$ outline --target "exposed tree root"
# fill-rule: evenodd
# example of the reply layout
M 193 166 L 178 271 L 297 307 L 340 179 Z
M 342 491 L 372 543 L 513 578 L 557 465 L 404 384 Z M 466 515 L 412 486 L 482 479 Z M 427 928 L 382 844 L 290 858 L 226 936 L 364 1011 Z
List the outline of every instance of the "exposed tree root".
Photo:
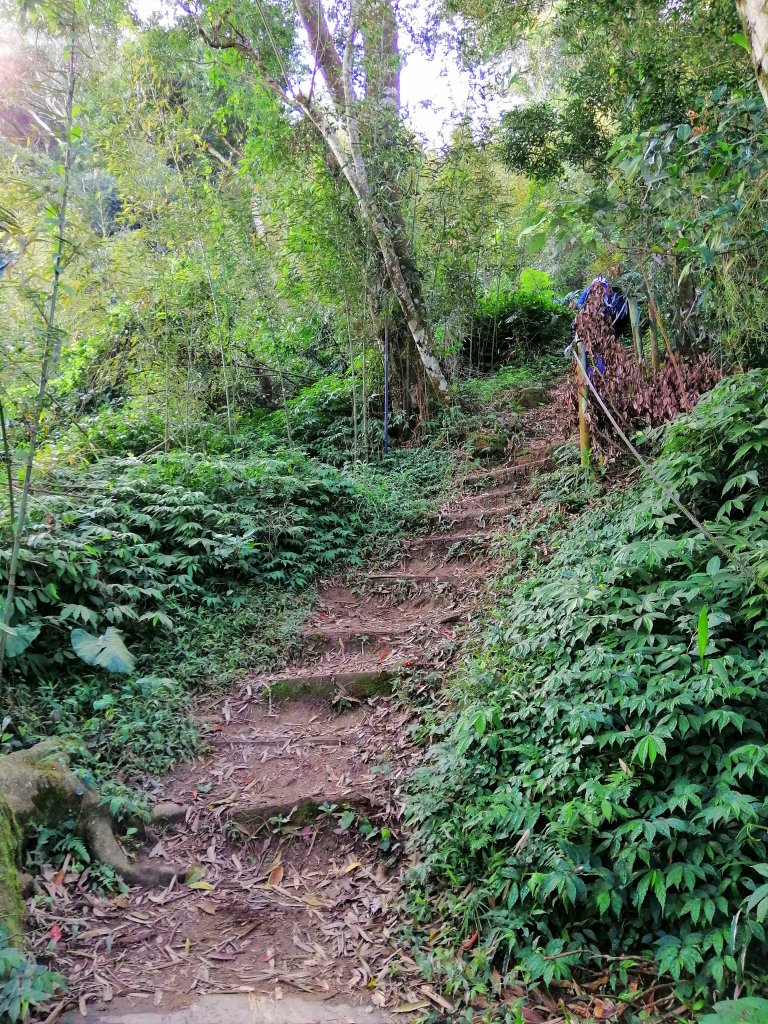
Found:
M 49 739 L 30 748 L 0 757 L 0 924 L 7 930 L 12 941 L 18 941 L 22 933 L 23 913 L 19 876 L 21 854 L 25 835 L 38 824 L 54 828 L 73 818 L 93 858 L 114 868 L 129 885 L 167 885 L 174 876 L 184 876 L 184 870 L 171 865 L 130 861 L 115 836 L 113 818 L 99 800 L 98 794 L 71 770 L 67 755 L 57 739 Z M 153 822 L 182 817 L 186 809 L 174 804 L 165 804 L 154 809 Z

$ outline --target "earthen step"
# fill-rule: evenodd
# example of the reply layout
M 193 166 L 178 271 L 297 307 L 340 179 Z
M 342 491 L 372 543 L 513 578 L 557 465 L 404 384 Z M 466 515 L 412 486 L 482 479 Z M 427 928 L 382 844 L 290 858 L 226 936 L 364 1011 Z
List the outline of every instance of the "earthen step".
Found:
M 367 1003 L 357 1005 L 328 999 L 328 993 L 322 992 L 316 995 L 281 993 L 282 998 L 276 1000 L 274 995 L 258 995 L 249 985 L 204 996 L 185 996 L 184 1005 L 177 1005 L 172 1001 L 179 998 L 173 993 L 161 993 L 160 1005 L 137 1004 L 137 993 L 129 997 L 117 998 L 107 1003 L 83 1003 L 81 1008 L 64 1014 L 60 1024 L 341 1024 L 392 1024 L 396 1017 Z M 139 993 L 144 998 L 148 993 Z M 165 1003 L 169 998 L 171 1006 Z
M 368 573 L 364 575 L 367 580 L 375 582 L 401 582 L 407 584 L 429 582 L 441 584 L 446 583 L 453 583 L 459 586 L 485 577 L 485 573 L 472 572 L 468 571 L 457 574 L 454 564 L 436 567 L 434 571 L 410 572 L 406 570 L 399 571 Z
M 406 551 L 420 550 L 431 547 L 480 547 L 486 545 L 498 536 L 498 532 L 475 532 L 473 533 L 435 533 L 411 540 L 407 542 Z
M 504 505 L 488 508 L 474 508 L 452 512 L 445 512 L 433 518 L 441 526 L 448 527 L 453 524 L 472 522 L 498 522 L 509 518 L 519 510 L 517 505 Z
M 398 674 L 400 663 L 388 666 L 356 671 L 331 670 L 302 672 L 292 675 L 280 675 L 261 677 L 255 681 L 258 688 L 258 695 L 280 700 L 295 700 L 307 698 L 332 699 L 345 695 L 361 701 L 373 696 L 391 693 L 393 682 Z
M 523 461 L 503 466 L 490 470 L 482 470 L 467 477 L 464 484 L 474 489 L 481 488 L 486 482 L 518 477 L 522 478 L 536 469 L 542 469 L 552 464 L 552 459 L 548 456 L 544 458 Z
M 279 797 L 266 797 L 248 806 L 235 809 L 229 819 L 246 832 L 253 832 L 263 829 L 274 817 L 286 820 L 293 824 L 308 824 L 316 818 L 324 806 L 329 805 L 339 808 L 348 808 L 369 813 L 378 807 L 371 794 L 360 789 L 352 788 L 286 800 Z
M 352 639 L 401 637 L 420 632 L 425 629 L 457 621 L 464 617 L 472 610 L 469 605 L 437 615 L 433 615 L 420 619 L 407 619 L 399 621 L 373 621 L 366 623 L 333 623 L 311 626 L 304 634 L 305 639 L 326 641 L 331 640 L 347 641 Z

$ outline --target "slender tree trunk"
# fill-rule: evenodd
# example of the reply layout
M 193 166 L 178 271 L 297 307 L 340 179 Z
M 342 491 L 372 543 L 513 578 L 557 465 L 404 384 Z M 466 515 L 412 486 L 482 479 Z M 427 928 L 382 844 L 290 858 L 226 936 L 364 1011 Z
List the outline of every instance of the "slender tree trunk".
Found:
M 215 291 L 202 239 L 198 236 L 197 240 L 200 247 L 212 302 L 214 317 L 214 322 L 217 330 L 219 351 L 222 365 L 222 381 L 224 389 L 228 434 L 231 438 L 233 434 L 233 425 L 232 402 L 230 396 L 230 386 L 227 362 L 222 335 L 222 325 L 219 314 Z
M 56 329 L 56 310 L 63 263 L 73 151 L 73 116 L 76 79 L 76 39 L 73 19 L 70 40 L 66 110 L 66 145 L 61 196 L 58 216 L 53 279 L 45 325 L 43 354 L 40 376 L 30 429 L 28 448 L 17 516 L 13 528 L 13 539 L 2 622 L 4 628 L 0 629 L 0 690 L 2 689 L 7 639 L 13 614 L 15 593 L 19 566 L 21 544 L 26 528 L 28 508 L 39 430 L 49 382 L 55 370 L 60 353 L 61 340 Z
M 12 525 L 15 518 L 15 510 L 12 457 L 6 429 L 4 407 L 0 397 L 0 433 L 2 441 L 3 457 L 3 462 L 5 463 L 7 480 L 9 509 L 9 518 Z
M 765 103 L 768 108 L 768 0 L 736 0 L 736 4 L 749 44 L 757 81 Z

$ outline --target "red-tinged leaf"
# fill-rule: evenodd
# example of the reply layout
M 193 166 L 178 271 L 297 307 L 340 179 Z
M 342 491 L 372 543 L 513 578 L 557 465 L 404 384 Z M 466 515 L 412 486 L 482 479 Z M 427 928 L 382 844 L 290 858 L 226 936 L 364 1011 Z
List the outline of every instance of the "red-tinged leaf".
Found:
M 284 869 L 282 864 L 277 864 L 270 872 L 267 882 L 269 886 L 279 885 L 284 877 Z
M 530 1007 L 524 1006 L 520 1010 L 523 1020 L 528 1024 L 543 1024 L 547 1017 L 542 1013 Z

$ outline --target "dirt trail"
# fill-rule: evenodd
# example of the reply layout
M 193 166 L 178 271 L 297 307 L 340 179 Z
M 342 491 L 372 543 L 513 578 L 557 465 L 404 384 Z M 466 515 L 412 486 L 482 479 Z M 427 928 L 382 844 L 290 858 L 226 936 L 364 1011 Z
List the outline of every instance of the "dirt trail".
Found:
M 310 1000 L 307 1020 L 324 1020 L 337 999 L 360 1005 L 370 1022 L 389 1020 L 389 1012 L 408 1003 L 440 1005 L 440 996 L 424 985 L 415 964 L 395 940 L 401 786 L 417 755 L 407 738 L 407 710 L 389 695 L 395 678 L 424 668 L 444 673 L 455 656 L 461 628 L 481 612 L 486 580 L 500 567 L 497 537 L 531 505 L 530 476 L 544 465 L 556 436 L 556 404 L 523 414 L 524 443 L 507 464 L 466 476 L 460 495 L 444 504 L 429 534 L 402 543 L 397 561 L 323 586 L 306 628 L 303 659 L 275 676 L 253 676 L 205 714 L 211 731 L 209 754 L 168 777 L 157 797 L 187 806 L 186 816 L 150 841 L 151 856 L 194 867 L 187 884 L 173 884 L 165 891 L 134 889 L 124 895 L 100 900 L 87 893 L 76 877 L 54 879 L 58 913 L 37 912 L 41 949 L 52 925 L 69 922 L 50 965 L 65 974 L 88 1019 L 120 1021 L 119 1005 L 164 1015 L 195 1003 L 200 1014 L 202 997 L 239 993 L 286 1003 L 299 992 Z

